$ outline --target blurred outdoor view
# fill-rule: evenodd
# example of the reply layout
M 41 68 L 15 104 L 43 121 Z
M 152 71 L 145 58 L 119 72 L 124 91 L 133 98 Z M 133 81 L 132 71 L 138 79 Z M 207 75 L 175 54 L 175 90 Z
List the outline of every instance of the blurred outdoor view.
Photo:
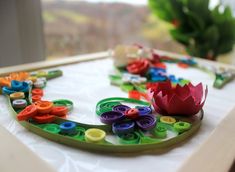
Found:
M 167 29 L 171 26 L 160 20 L 151 14 L 147 6 L 147 0 L 140 0 L 136 1 L 132 0 L 89 0 L 85 1 L 73 0 L 42 0 L 43 8 L 44 29 L 47 53 L 47 58 L 55 58 L 95 52 L 108 50 L 118 44 L 129 44 L 138 43 L 146 46 L 179 53 L 184 53 L 183 47 L 171 39 Z
M 47 57 L 51 58 L 69 56 L 80 54 L 89 53 L 108 50 L 118 44 L 130 44 L 137 43 L 151 47 L 177 52 L 182 52 L 183 48 L 177 43 L 172 41 L 170 36 L 168 33 L 168 25 L 161 21 L 151 14 L 147 6 L 146 0 L 135 4 L 116 2 L 111 3 L 101 2 L 78 1 L 64 0 L 43 0 L 43 10 L 44 28 L 47 51 Z

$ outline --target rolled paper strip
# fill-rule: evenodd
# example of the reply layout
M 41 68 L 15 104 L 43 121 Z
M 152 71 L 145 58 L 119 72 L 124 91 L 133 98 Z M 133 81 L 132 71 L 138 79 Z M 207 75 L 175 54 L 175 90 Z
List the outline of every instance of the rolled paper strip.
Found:
M 125 92 L 128 92 L 134 90 L 134 86 L 131 84 L 123 84 L 119 87 Z
M 147 131 L 145 130 L 150 130 L 154 128 L 156 125 L 156 117 L 152 115 L 144 115 L 146 116 L 142 116 L 138 119 L 136 121 L 137 126 L 141 129 Z
M 166 72 L 166 70 L 165 69 L 157 68 L 153 67 L 155 68 L 151 68 L 149 71 L 149 74 L 152 76 L 158 76 L 160 74 L 165 74 Z
M 38 80 L 33 84 L 35 88 L 41 88 L 45 87 L 45 85 L 44 81 L 40 80 Z
M 126 111 L 130 109 L 130 107 L 125 105 L 117 105 L 112 108 L 114 110 L 112 111 L 120 112 L 124 114 Z
M 112 125 L 112 129 L 113 133 L 118 134 L 116 135 L 120 135 L 130 133 L 134 131 L 135 123 L 132 121 L 122 121 L 124 122 L 120 122 L 114 123 Z
M 76 123 L 74 122 L 64 122 L 60 124 L 60 130 L 61 134 L 70 135 L 76 135 L 77 133 L 76 127 Z
M 36 81 L 43 81 L 46 86 L 47 81 L 46 77 L 41 77 L 36 79 L 38 80 Z
M 128 98 L 137 99 L 135 100 L 140 100 L 141 96 L 141 94 L 136 90 L 131 90 L 133 91 L 129 91 L 128 94 Z
M 139 76 L 141 75 L 135 75 L 127 73 L 124 73 L 122 76 L 122 81 L 123 83 L 127 83 L 138 84 L 145 83 L 147 79 L 144 77 Z
M 139 117 L 139 113 L 138 109 L 134 108 L 132 108 L 130 109 L 125 112 L 125 116 L 130 119 L 135 119 Z
M 146 83 L 147 82 L 147 78 L 145 77 L 140 77 L 139 79 L 140 83 Z
M 38 71 L 37 73 L 37 77 L 46 77 L 47 76 L 47 72 L 45 71 Z
M 32 98 L 32 102 L 34 102 L 34 103 L 38 101 L 41 101 L 42 96 L 40 95 L 33 95 Z
M 6 86 L 10 87 L 10 81 L 5 77 L 0 77 L 0 85 L 1 87 Z
M 11 88 L 16 91 L 19 91 L 23 89 L 24 88 L 23 84 L 24 83 L 19 81 L 13 80 L 11 82 Z
M 185 58 L 187 59 L 181 59 L 180 61 L 183 63 L 187 64 L 191 66 L 198 64 L 197 63 L 194 59 L 190 58 L 191 59 Z
M 5 86 L 5 87 L 2 88 L 2 92 L 3 94 L 7 94 L 8 95 L 13 93 L 17 91 L 14 91 L 14 90 L 10 88 Z
M 12 105 L 14 108 L 21 108 L 21 109 L 26 107 L 27 105 L 27 101 L 24 99 L 15 99 L 17 100 L 13 100 Z
M 62 76 L 63 72 L 60 70 L 50 70 L 52 71 L 48 71 L 46 78 L 48 79 L 53 78 L 60 76 Z
M 29 88 L 30 88 L 29 84 L 26 82 L 21 83 L 23 84 L 23 88 L 19 91 L 24 92 L 26 92 L 24 93 L 29 92 Z
M 121 105 L 121 103 L 117 101 L 112 101 L 114 102 L 111 101 L 109 102 L 104 102 L 100 104 L 97 105 L 96 111 L 98 115 L 100 115 L 105 112 L 112 111 L 113 107 L 119 105 Z
M 77 129 L 77 134 L 73 136 L 73 138 L 83 141 L 85 140 L 85 129 L 81 127 L 77 126 L 76 131 Z
M 147 71 L 149 68 L 150 64 L 148 60 L 146 59 L 140 59 L 133 61 L 130 63 L 129 63 L 127 67 L 126 67 L 129 73 L 134 74 L 144 75 Z
M 32 71 L 34 72 L 30 72 L 30 77 L 36 77 L 37 79 L 36 74 L 37 76 L 37 71 Z
M 28 106 L 23 110 L 19 113 L 18 112 L 17 119 L 20 121 L 26 120 L 36 115 L 37 113 L 37 109 L 35 105 L 30 105 Z
M 128 74 L 124 73 L 121 78 L 122 82 L 125 83 L 130 83 L 130 74 Z
M 182 62 L 178 63 L 178 66 L 181 68 L 185 69 L 189 67 L 189 65 L 184 63 L 180 63 Z
M 63 116 L 60 116 L 60 118 L 65 119 L 67 119 L 67 115 L 69 114 L 67 114 Z
M 43 96 L 43 90 L 39 88 L 35 88 L 33 89 L 32 90 L 32 95 L 38 95 Z
M 13 72 L 15 73 L 11 73 L 7 76 L 2 78 L 9 81 L 15 80 L 20 81 L 26 80 L 29 76 L 30 75 L 26 72 Z
M 103 141 L 105 139 L 106 135 L 105 131 L 104 131 L 100 129 L 92 128 L 85 131 L 85 138 L 86 142 L 93 143 L 99 143 Z
M 55 120 L 55 116 L 53 115 L 48 114 L 44 114 L 40 115 L 42 114 L 37 114 L 37 115 L 32 117 L 32 119 L 38 123 L 42 124 L 46 123 L 50 123 L 54 121 Z
M 163 116 L 161 117 L 160 118 L 160 122 L 167 124 L 173 125 L 176 121 L 177 120 L 173 117 L 167 116 Z
M 191 128 L 191 124 L 187 122 L 185 122 L 179 121 L 181 122 L 176 122 L 173 126 L 176 132 L 177 131 L 178 133 L 182 133 L 190 129 Z
M 190 83 L 190 81 L 185 79 L 181 79 L 183 78 L 179 79 L 179 83 L 182 87 L 183 86 Z
M 138 132 L 138 133 L 140 136 L 140 143 L 143 144 L 149 144 L 159 142 L 159 139 L 154 138 L 147 136 L 143 134 L 143 135 Z
M 51 111 L 53 107 L 53 103 L 49 101 L 38 101 L 36 102 L 35 103 L 36 107 L 39 114 L 50 114 Z
M 117 122 L 125 118 L 123 113 L 122 112 L 112 111 L 107 111 L 109 112 L 105 112 L 100 115 L 100 119 L 102 123 L 109 124 L 113 124 L 111 123 Z
M 147 115 L 152 113 L 152 111 L 151 107 L 147 106 L 137 106 L 136 109 L 138 109 L 139 113 L 140 116 Z
M 154 135 L 160 138 L 166 138 L 167 134 L 167 129 L 165 127 L 161 126 L 156 126 L 152 131 L 153 135 Z
M 146 83 L 146 87 L 149 91 L 150 88 L 153 92 L 158 86 L 158 83 L 151 82 L 147 82 L 149 83 Z
M 117 97 L 113 97 L 111 98 L 107 98 L 99 101 L 96 106 L 96 113 L 97 115 L 101 115 L 103 113 L 108 111 L 112 111 L 112 108 L 117 105 L 118 105 L 122 104 L 119 102 L 124 102 L 133 103 L 146 106 L 148 106 L 151 104 L 148 102 L 142 101 L 133 99 Z
M 135 133 L 137 132 L 133 132 L 131 133 L 127 133 L 119 136 L 119 142 L 122 144 L 138 144 L 140 140 L 140 138 L 139 134 Z
M 10 99 L 13 100 L 20 99 L 24 99 L 25 97 L 25 96 L 24 92 L 16 92 L 11 94 L 10 95 Z
M 33 81 L 29 80 L 25 80 L 26 83 L 30 86 L 34 85 L 33 84 Z
M 70 112 L 73 108 L 73 102 L 69 100 L 63 99 L 58 99 L 60 100 L 56 100 L 52 101 L 55 107 L 56 106 L 66 106 Z
M 109 77 L 111 82 L 111 86 L 112 85 L 120 86 L 123 82 L 122 79 L 122 77 L 118 75 L 114 75 L 110 74 Z
M 53 115 L 61 117 L 61 116 L 65 116 L 68 112 L 68 108 L 65 106 L 54 106 L 51 111 L 50 114 Z
M 130 83 L 135 84 L 139 84 L 144 83 L 148 80 L 144 77 L 139 77 L 141 76 L 137 77 L 131 77 L 130 79 Z
M 31 76 L 27 79 L 30 80 L 34 83 L 35 81 L 36 83 L 37 77 L 33 76 Z
M 166 65 L 163 63 L 159 63 L 161 62 L 157 63 L 154 63 L 154 67 L 158 68 L 159 69 L 165 70 L 166 69 Z
M 168 79 L 166 78 L 168 77 L 159 75 L 158 76 L 154 76 L 150 79 L 154 82 L 165 81 Z
M 149 102 L 151 101 L 149 96 L 148 93 L 139 93 L 141 94 L 141 98 L 142 97 Z M 146 87 L 145 86 L 145 88 L 146 88 Z
M 171 81 L 172 82 L 177 83 L 178 81 L 175 76 L 176 75 L 169 75 L 168 77 Z
M 44 130 L 51 133 L 56 134 L 60 132 L 60 128 L 59 125 L 55 124 L 45 124 L 43 128 L 43 130 Z

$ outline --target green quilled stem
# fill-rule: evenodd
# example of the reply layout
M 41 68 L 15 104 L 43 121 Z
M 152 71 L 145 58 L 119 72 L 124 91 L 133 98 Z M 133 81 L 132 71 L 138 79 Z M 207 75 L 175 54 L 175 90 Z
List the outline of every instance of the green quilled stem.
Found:
M 133 135 L 133 133 L 129 135 L 124 138 L 120 137 L 120 144 L 112 144 L 106 140 L 102 142 L 98 143 L 89 143 L 84 140 L 81 133 L 82 133 L 86 130 L 91 128 L 95 128 L 103 130 L 108 134 L 112 134 L 111 125 L 94 125 L 86 124 L 75 122 L 80 129 L 80 134 L 77 136 L 71 136 L 59 134 L 56 130 L 54 132 L 47 130 L 43 129 L 44 124 L 37 124 L 30 120 L 28 121 L 19 122 L 23 127 L 36 134 L 49 140 L 69 146 L 94 152 L 119 153 L 135 153 L 139 154 L 141 152 L 161 153 L 169 150 L 174 147 L 179 143 L 183 142 L 195 133 L 200 127 L 203 116 L 203 111 L 201 111 L 199 116 L 198 116 L 192 120 L 191 118 L 181 117 L 177 116 L 176 119 L 181 121 L 190 121 L 192 125 L 191 129 L 187 131 L 172 138 L 166 139 L 154 138 L 147 136 L 141 131 L 136 131 Z M 111 99 L 106 99 L 98 103 L 97 106 L 104 104 L 111 100 L 117 103 L 121 101 L 126 102 L 133 103 L 141 105 L 149 105 L 149 103 L 132 99 L 122 98 L 118 98 L 114 99 L 110 98 Z M 60 125 L 61 123 L 71 121 L 63 118 L 56 117 L 56 120 L 50 125 Z M 16 119 L 17 113 L 11 105 L 11 101 L 8 95 L 9 106 L 15 119 Z M 31 93 L 29 93 L 28 96 L 29 104 L 31 101 Z M 97 111 L 98 116 L 100 113 L 100 111 Z M 168 130 L 173 127 L 169 126 Z M 52 79 L 53 77 L 49 78 Z
M 106 142 L 102 143 L 90 143 L 83 141 L 77 139 L 73 137 L 62 135 L 45 131 L 40 126 L 40 125 L 35 124 L 28 121 L 19 122 L 21 125 L 30 131 L 40 136 L 53 141 L 66 145 L 82 149 L 85 149 L 89 151 L 99 152 L 120 153 L 134 153 L 146 151 L 151 151 L 151 152 L 155 150 L 155 152 L 164 152 L 174 147 L 179 143 L 185 140 L 196 132 L 199 128 L 201 123 L 201 119 L 197 119 L 192 125 L 191 129 L 173 138 L 166 140 L 162 141 L 159 139 L 158 141 L 145 136 L 142 133 L 141 140 L 142 140 L 141 144 L 137 144 L 136 142 L 132 144 L 128 144 L 116 145 Z M 111 133 L 111 127 L 108 125 L 92 125 L 80 123 L 76 122 L 77 126 L 79 126 L 85 129 L 94 128 L 102 129 L 108 133 Z M 57 117 L 54 123 L 60 125 L 62 122 L 69 121 L 71 120 L 67 120 Z M 17 114 L 11 106 L 10 98 L 9 100 L 9 105 L 13 113 L 12 113 L 15 118 Z

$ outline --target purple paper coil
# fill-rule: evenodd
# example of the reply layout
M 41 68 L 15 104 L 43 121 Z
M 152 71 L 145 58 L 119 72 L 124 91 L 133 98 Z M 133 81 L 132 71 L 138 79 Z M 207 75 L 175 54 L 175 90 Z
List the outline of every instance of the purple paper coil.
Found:
M 100 119 L 102 123 L 109 124 L 114 124 L 112 123 L 117 122 L 123 119 L 124 118 L 125 118 L 123 113 L 115 111 L 107 111 L 109 112 L 105 112 L 101 114 Z
M 113 111 L 124 113 L 131 108 L 125 105 L 117 105 L 113 107 Z
M 150 130 L 153 129 L 156 125 L 156 118 L 152 115 L 144 115 L 146 116 L 141 116 L 136 122 L 136 123 L 140 129 L 148 131 L 146 130 Z

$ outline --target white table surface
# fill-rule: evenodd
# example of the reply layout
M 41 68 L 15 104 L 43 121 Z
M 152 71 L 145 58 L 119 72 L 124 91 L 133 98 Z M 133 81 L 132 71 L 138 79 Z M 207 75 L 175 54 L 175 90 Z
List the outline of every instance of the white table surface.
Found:
M 6 98 L 0 95 L 0 124 L 5 127 L 34 152 L 54 167 L 58 172 L 89 172 L 93 171 L 100 172 L 129 172 L 157 171 L 172 172 L 177 170 L 182 164 L 205 140 L 217 125 L 235 104 L 235 82 L 230 83 L 220 90 L 212 88 L 213 78 L 206 73 L 196 69 L 182 69 L 174 65 L 169 65 L 168 69 L 168 73 L 191 80 L 194 84 L 201 82 L 209 87 L 209 92 L 206 103 L 204 107 L 205 115 L 202 125 L 198 133 L 192 138 L 182 145 L 164 154 L 149 154 L 129 156 L 116 156 L 101 154 L 97 154 L 69 147 L 47 140 L 28 131 L 18 124 L 12 117 L 8 109 Z M 111 86 L 108 77 L 109 72 L 113 70 L 111 59 L 104 59 L 95 61 L 81 63 L 59 67 L 63 72 L 63 76 L 59 78 L 49 81 L 45 90 L 45 94 L 44 99 L 49 100 L 53 100 L 63 98 L 69 99 L 73 101 L 75 107 L 73 111 L 70 115 L 70 119 L 85 123 L 100 123 L 98 118 L 95 114 L 95 107 L 97 102 L 103 98 L 112 97 L 127 97 L 127 94 L 123 92 L 117 87 Z

